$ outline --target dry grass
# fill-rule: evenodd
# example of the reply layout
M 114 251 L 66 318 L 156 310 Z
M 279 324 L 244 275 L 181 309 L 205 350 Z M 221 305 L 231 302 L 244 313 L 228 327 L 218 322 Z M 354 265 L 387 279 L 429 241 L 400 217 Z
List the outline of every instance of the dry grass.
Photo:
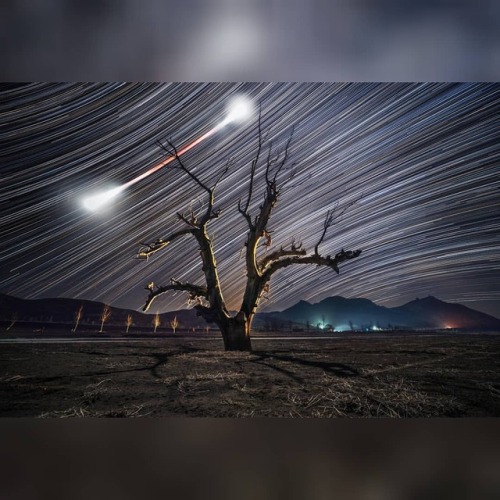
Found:
M 27 377 L 19 375 L 8 375 L 8 374 L 1 377 L 0 378 L 0 382 L 14 382 L 20 380 L 26 379 Z
M 150 415 L 152 411 L 144 412 L 145 405 L 130 405 L 118 410 L 98 410 L 92 409 L 86 406 L 72 407 L 65 410 L 44 412 L 36 416 L 36 418 L 106 418 L 129 418 L 144 417 Z
M 326 384 L 316 387 L 307 394 L 300 392 L 289 392 L 286 399 L 289 406 L 289 415 L 293 417 L 321 417 L 326 418 L 350 416 L 355 417 L 390 417 L 394 418 L 415 417 L 436 417 L 446 415 L 460 414 L 461 404 L 453 397 L 440 394 L 432 395 L 416 388 L 402 377 L 396 380 L 377 377 L 363 378 L 335 379 L 324 374 L 323 379 Z
M 194 372 L 196 373 L 186 375 L 185 379 L 188 381 L 226 381 L 238 378 L 246 377 L 245 373 L 241 373 L 232 371 L 233 372 L 226 372 L 204 373 L 200 373 Z
M 258 341 L 259 351 L 249 353 L 221 351 L 221 342 L 191 342 L 184 344 L 179 341 L 109 346 L 97 353 L 94 346 L 79 344 L 59 350 L 53 346 L 37 346 L 36 352 L 27 346 L 4 346 L 2 370 L 0 374 L 0 416 L 34 416 L 48 418 L 171 416 L 331 418 L 338 417 L 385 417 L 500 416 L 500 375 L 498 371 L 499 338 L 491 337 L 448 338 L 415 338 L 370 340 L 349 338 L 330 341 Z
M 113 388 L 113 384 L 111 379 L 104 379 L 99 382 L 87 385 L 82 397 L 83 400 L 89 403 L 93 402 L 103 395 L 110 392 Z M 111 383 L 111 386 L 108 384 Z

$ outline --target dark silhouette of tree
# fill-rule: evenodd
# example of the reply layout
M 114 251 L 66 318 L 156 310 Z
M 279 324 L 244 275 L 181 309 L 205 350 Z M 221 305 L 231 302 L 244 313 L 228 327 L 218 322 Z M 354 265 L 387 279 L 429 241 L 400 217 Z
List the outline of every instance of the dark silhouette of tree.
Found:
M 15 311 L 14 311 L 11 316 L 11 321 L 10 325 L 6 328 L 6 331 L 10 330 L 14 325 L 16 322 L 18 318 L 18 313 Z
M 259 113 L 257 150 L 249 170 L 249 181 L 245 200 L 240 199 L 237 209 L 248 225 L 245 248 L 246 283 L 241 305 L 236 315 L 232 316 L 226 306 L 220 284 L 213 244 L 206 227 L 222 213 L 214 208 L 216 187 L 232 165 L 229 161 L 212 185 L 203 181 L 182 162 L 174 145 L 168 140 L 169 148 L 161 145 L 168 154 L 175 156 L 178 168 L 206 194 L 206 207 L 197 214 L 192 208 L 188 213 L 177 213 L 178 218 L 184 223 L 185 227 L 151 243 L 142 243 L 137 257 L 147 259 L 179 238 L 187 236 L 194 238 L 198 245 L 205 285 L 198 285 L 171 279 L 170 284 L 159 286 L 151 282 L 145 287 L 150 293 L 142 310 L 147 311 L 157 296 L 170 291 L 183 291 L 189 293 L 189 300 L 200 315 L 209 323 L 215 323 L 221 331 L 226 350 L 251 351 L 250 330 L 255 313 L 260 301 L 269 290 L 270 281 L 276 272 L 293 265 L 313 265 L 327 267 L 339 274 L 339 264 L 359 256 L 362 250 L 350 251 L 342 250 L 333 256 L 320 254 L 319 248 L 330 228 L 347 207 L 340 211 L 336 208 L 326 211 L 322 232 L 311 254 L 293 240 L 289 247 L 271 248 L 271 232 L 268 227 L 272 212 L 279 198 L 282 188 L 293 176 L 291 172 L 283 179 L 289 160 L 289 147 L 293 135 L 292 131 L 283 151 L 275 151 L 270 143 L 267 155 L 262 155 L 263 143 Z M 251 203 L 256 190 L 256 182 L 263 182 L 265 192 L 263 201 L 255 215 L 251 213 Z M 264 174 L 262 179 L 258 179 L 256 173 L 261 160 L 264 164 Z M 265 251 L 264 255 L 259 255 L 259 245 L 262 241 Z

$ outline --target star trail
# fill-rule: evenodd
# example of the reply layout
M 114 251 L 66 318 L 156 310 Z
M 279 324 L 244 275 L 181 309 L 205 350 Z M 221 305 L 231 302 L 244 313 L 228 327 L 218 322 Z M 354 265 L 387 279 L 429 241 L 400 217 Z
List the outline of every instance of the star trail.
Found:
M 3 86 L 0 93 L 0 291 L 25 298 L 66 297 L 98 300 L 120 307 L 140 309 L 148 295 L 144 287 L 149 281 L 166 285 L 171 277 L 201 285 L 203 278 L 196 243 L 185 237 L 146 261 L 135 259 L 141 241 L 153 241 L 183 227 L 175 212 L 202 209 L 206 199 L 198 186 L 171 163 L 157 141 L 171 140 L 179 149 L 205 136 L 203 142 L 183 153 L 183 162 L 205 182 L 214 181 L 231 158 L 231 168 L 216 190 L 216 206 L 222 209 L 221 217 L 210 224 L 224 296 L 230 309 L 239 309 L 245 276 L 243 249 L 247 225 L 237 210 L 238 199 L 245 197 L 251 161 L 257 146 L 257 121 L 231 123 L 211 134 L 207 134 L 225 120 L 228 101 L 242 94 L 261 105 L 262 129 L 275 148 L 283 148 L 294 126 L 289 161 L 295 166 L 281 175 L 287 182 L 269 224 L 275 246 L 290 244 L 293 237 L 311 251 L 320 236 L 326 209 L 352 204 L 333 226 L 321 246 L 322 255 L 334 254 L 343 249 L 363 249 L 361 257 L 342 265 L 339 276 L 327 268 L 293 266 L 279 272 L 272 281 L 268 300 L 261 303 L 260 311 L 285 309 L 302 299 L 313 303 L 332 295 L 368 298 L 381 305 L 394 306 L 428 294 L 500 316 L 500 84 L 432 84 L 173 83 L 169 84 L 89 83 L 37 83 Z M 130 186 L 103 211 L 89 212 L 81 204 L 84 197 L 124 185 Z M 186 294 L 164 295 L 155 302 L 152 313 L 186 307 Z M 254 216 L 262 199 L 262 183 L 252 205 Z M 163 163 L 162 167 L 132 183 L 143 173 Z M 263 174 L 264 160 L 256 172 Z

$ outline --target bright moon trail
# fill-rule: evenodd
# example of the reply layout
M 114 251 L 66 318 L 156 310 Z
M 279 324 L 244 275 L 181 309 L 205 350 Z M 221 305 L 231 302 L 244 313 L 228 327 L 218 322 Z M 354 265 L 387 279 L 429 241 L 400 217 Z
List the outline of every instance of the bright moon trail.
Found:
M 230 101 L 227 108 L 228 112 L 226 118 L 221 122 L 191 143 L 180 149 L 177 153 L 180 156 L 220 130 L 230 123 L 240 124 L 251 118 L 254 113 L 254 106 L 251 100 L 243 96 L 235 96 Z M 82 203 L 85 208 L 91 211 L 96 211 L 110 202 L 123 191 L 165 166 L 174 160 L 176 156 L 170 156 L 155 166 L 124 184 L 115 188 L 111 189 L 83 199 Z

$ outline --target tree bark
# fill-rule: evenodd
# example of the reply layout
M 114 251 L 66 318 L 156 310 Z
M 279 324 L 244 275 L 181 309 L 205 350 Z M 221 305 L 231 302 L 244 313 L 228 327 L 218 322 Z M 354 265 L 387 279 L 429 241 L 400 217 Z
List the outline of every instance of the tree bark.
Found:
M 225 321 L 223 325 L 220 326 L 224 342 L 225 351 L 252 351 L 250 336 L 250 330 L 253 317 L 248 318 L 248 317 L 240 312 L 238 315 Z

